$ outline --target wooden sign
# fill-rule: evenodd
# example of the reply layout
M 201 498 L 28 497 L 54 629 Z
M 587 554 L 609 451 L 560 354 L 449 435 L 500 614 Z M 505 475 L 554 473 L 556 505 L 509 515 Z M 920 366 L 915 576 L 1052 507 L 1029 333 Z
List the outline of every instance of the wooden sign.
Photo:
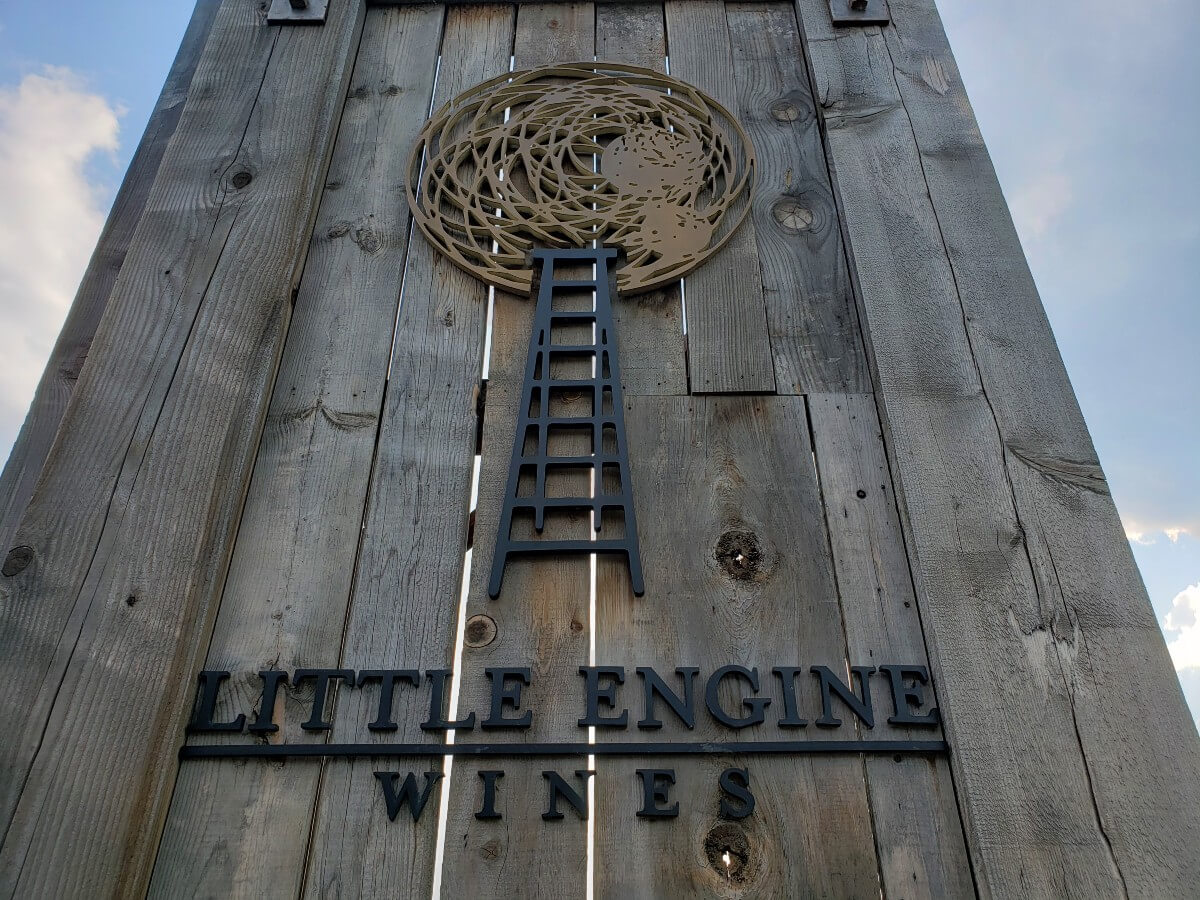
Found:
M 202 0 L 0 484 L 0 888 L 10 897 L 932 897 L 1189 896 L 1200 881 L 1200 746 L 931 0 L 888 0 L 884 24 L 835 24 L 828 0 L 379 4 L 329 0 L 321 24 L 270 24 L 259 0 Z M 558 109 L 595 109 L 549 144 L 577 161 L 543 166 L 542 141 L 524 147 L 551 215 L 526 245 L 431 241 L 421 198 L 433 151 L 415 153 L 449 102 L 549 66 Z M 582 332 L 564 337 L 588 373 L 527 378 L 540 332 L 532 253 L 607 253 L 612 270 L 553 273 L 591 302 Z M 570 542 L 606 538 L 615 509 L 625 520 L 617 553 L 575 546 L 506 553 L 556 526 Z M 520 214 L 525 202 L 479 181 L 462 156 L 456 182 Z M 660 110 L 685 100 L 713 120 L 672 131 Z M 626 445 L 612 460 L 595 436 L 618 412 Z M 519 105 L 511 96 L 487 121 L 518 144 L 531 132 L 503 127 Z M 538 433 L 528 461 L 524 438 L 535 418 L 588 425 Z M 483 281 L 464 264 L 507 271 L 516 282 Z M 562 177 L 596 202 L 563 204 Z M 728 197 L 732 216 L 705 218 L 714 196 Z M 453 222 L 493 223 L 487 202 Z M 578 92 L 592 77 L 606 79 L 606 96 Z

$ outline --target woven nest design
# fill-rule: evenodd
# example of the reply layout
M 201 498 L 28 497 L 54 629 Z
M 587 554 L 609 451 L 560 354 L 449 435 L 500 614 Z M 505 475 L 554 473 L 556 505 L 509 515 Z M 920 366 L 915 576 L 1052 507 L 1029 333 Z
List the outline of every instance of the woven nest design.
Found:
M 468 90 L 438 110 L 423 129 L 409 162 L 408 197 L 416 221 L 428 240 L 457 266 L 500 289 L 528 295 L 533 277 L 527 254 L 535 247 L 582 248 L 596 242 L 625 250 L 617 276 L 618 290 L 631 295 L 676 281 L 722 247 L 747 214 L 755 175 L 754 153 L 748 136 L 724 108 L 692 86 L 652 70 L 606 62 L 582 62 L 508 73 Z

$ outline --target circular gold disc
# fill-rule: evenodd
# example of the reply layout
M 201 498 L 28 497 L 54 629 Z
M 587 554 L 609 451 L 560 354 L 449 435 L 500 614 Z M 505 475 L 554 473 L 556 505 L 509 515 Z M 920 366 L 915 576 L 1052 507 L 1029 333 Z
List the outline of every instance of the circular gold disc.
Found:
M 460 268 L 501 289 L 528 294 L 533 279 L 527 253 L 535 247 L 562 248 L 587 247 L 594 241 L 625 251 L 616 279 L 621 293 L 638 293 L 676 281 L 722 247 L 747 214 L 755 175 L 754 153 L 748 136 L 724 108 L 691 85 L 651 70 L 608 62 L 581 62 L 508 73 L 467 90 L 436 112 L 423 129 L 409 162 L 408 197 L 416 221 L 429 241 Z

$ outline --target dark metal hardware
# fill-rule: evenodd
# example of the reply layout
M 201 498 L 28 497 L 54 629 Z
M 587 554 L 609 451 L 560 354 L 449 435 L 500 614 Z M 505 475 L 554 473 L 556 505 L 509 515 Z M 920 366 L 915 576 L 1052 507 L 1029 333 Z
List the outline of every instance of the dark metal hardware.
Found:
M 281 24 L 310 24 L 319 25 L 325 22 L 329 0 L 272 0 L 267 16 L 267 22 L 272 25 Z
M 590 744 L 585 742 L 442 744 L 427 743 L 269 744 L 260 743 L 239 745 L 224 744 L 183 746 L 180 751 L 180 759 L 259 758 L 279 759 L 323 757 L 335 758 L 468 756 L 473 757 L 566 757 L 591 755 L 600 756 L 674 756 L 732 754 L 740 756 L 793 754 L 806 755 L 853 754 L 946 754 L 949 746 L 945 741 L 900 741 L 880 740 L 800 741 L 715 742 L 619 742 Z
M 518 555 L 573 553 L 617 553 L 626 555 L 634 593 L 640 597 L 644 590 L 625 434 L 621 380 L 611 305 L 616 280 L 610 266 L 618 254 L 613 248 L 533 250 L 532 259 L 541 263 L 541 274 L 504 503 L 499 525 L 488 590 L 490 597 L 499 596 L 508 557 Z M 595 532 L 601 532 L 604 510 L 620 510 L 624 518 L 624 537 L 608 539 L 512 539 L 513 512 L 533 513 L 535 532 L 542 534 L 546 509 L 592 512 Z M 592 497 L 546 497 L 546 471 L 564 467 L 586 467 L 592 469 Z M 581 416 L 549 415 L 552 390 L 571 389 L 591 397 L 590 414 Z M 553 457 L 548 451 L 551 436 L 580 429 L 591 433 L 591 454 Z M 558 356 L 593 357 L 591 378 L 567 379 L 552 377 L 552 360 Z M 554 311 L 555 290 L 592 289 L 594 300 L 591 311 Z M 554 322 L 592 326 L 592 343 L 552 344 Z M 594 278 L 555 279 L 555 264 L 564 261 L 594 265 Z M 610 494 L 604 493 L 604 468 L 615 469 L 620 481 L 620 491 Z M 518 496 L 522 470 L 534 472 L 535 484 L 532 496 Z M 536 449 L 526 453 L 527 435 L 535 434 Z M 616 444 L 610 451 L 605 449 L 605 432 Z
M 841 26 L 846 25 L 881 25 L 890 23 L 890 12 L 886 0 L 828 0 L 833 24 Z

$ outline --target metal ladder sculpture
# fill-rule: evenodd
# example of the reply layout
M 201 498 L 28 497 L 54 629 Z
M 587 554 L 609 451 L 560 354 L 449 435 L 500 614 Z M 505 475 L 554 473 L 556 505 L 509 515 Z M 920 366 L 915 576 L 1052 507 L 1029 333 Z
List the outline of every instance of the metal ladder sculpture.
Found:
M 547 553 L 625 554 L 635 595 L 642 596 L 644 589 L 629 470 L 620 373 L 612 311 L 615 281 L 611 267 L 618 250 L 601 247 L 584 249 L 533 250 L 532 257 L 541 273 L 510 466 L 487 593 L 494 599 L 500 593 L 506 564 L 510 556 Z M 617 538 L 575 539 L 513 539 L 513 513 L 532 513 L 535 532 L 542 534 L 546 510 L 590 511 L 597 534 L 602 530 L 604 510 L 619 510 L 624 516 L 624 536 Z M 546 478 L 548 469 L 591 469 L 591 496 L 546 497 Z M 551 415 L 551 399 L 555 389 L 591 394 L 590 415 Z M 550 455 L 550 438 L 556 434 L 582 431 L 591 432 L 591 453 L 586 455 Z M 590 291 L 594 299 L 589 310 L 555 309 L 556 293 Z M 590 378 L 554 378 L 556 363 L 569 359 L 591 361 Z M 552 344 L 556 325 L 579 331 L 591 326 L 591 342 Z M 593 278 L 556 278 L 556 263 L 592 264 Z M 519 496 L 523 473 L 534 477 L 530 496 Z M 619 491 L 604 493 L 613 476 L 619 477 Z

